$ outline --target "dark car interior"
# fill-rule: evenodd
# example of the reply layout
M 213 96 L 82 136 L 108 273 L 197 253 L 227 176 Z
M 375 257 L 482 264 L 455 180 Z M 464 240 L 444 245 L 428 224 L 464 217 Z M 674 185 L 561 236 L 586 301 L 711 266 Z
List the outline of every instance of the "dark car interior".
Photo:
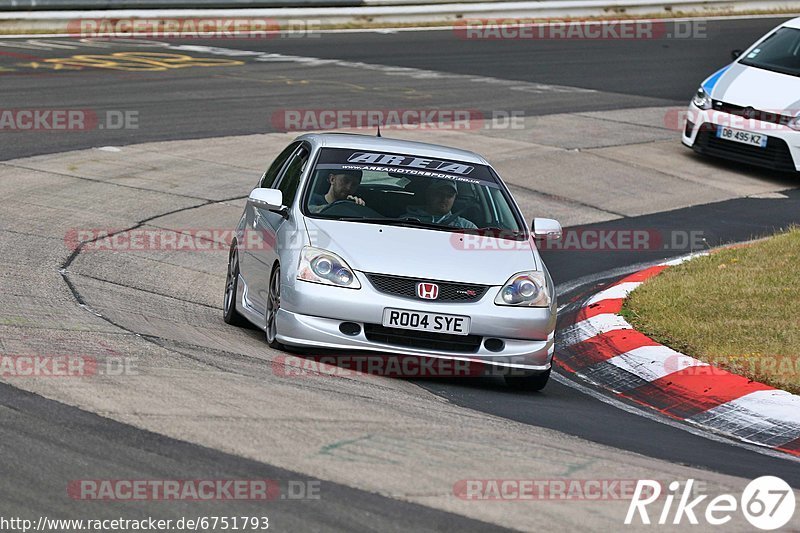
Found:
M 350 209 L 346 206 L 334 206 L 325 210 L 324 214 L 331 216 L 362 216 L 366 217 L 381 216 L 389 218 L 402 217 L 410 206 L 421 206 L 425 204 L 425 191 L 429 183 L 429 178 L 411 177 L 401 174 L 388 173 L 391 177 L 409 181 L 403 186 L 384 183 L 362 183 L 356 193 L 374 213 L 369 213 L 362 209 Z M 487 215 L 490 209 L 484 200 L 480 201 L 472 184 L 458 183 L 458 193 L 452 211 L 476 224 L 479 228 L 491 225 L 491 217 Z M 319 170 L 314 177 L 313 193 L 325 195 L 330 185 L 324 175 L 330 171 Z

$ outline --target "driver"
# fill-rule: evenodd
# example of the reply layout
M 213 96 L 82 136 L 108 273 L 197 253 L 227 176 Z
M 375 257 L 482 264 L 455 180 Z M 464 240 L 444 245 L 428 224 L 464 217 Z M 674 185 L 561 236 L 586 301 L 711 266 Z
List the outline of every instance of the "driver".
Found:
M 328 192 L 324 195 L 317 193 L 312 194 L 309 200 L 309 210 L 313 213 L 317 213 L 327 206 L 337 201 L 351 200 L 358 205 L 365 205 L 364 200 L 354 195 L 361 183 L 362 175 L 362 170 L 331 170 L 327 177 L 329 188 Z
M 474 223 L 451 212 L 458 191 L 456 183 L 449 179 L 435 179 L 429 184 L 425 194 L 425 206 L 409 206 L 404 217 L 417 219 L 421 222 L 427 222 L 468 229 L 478 229 Z

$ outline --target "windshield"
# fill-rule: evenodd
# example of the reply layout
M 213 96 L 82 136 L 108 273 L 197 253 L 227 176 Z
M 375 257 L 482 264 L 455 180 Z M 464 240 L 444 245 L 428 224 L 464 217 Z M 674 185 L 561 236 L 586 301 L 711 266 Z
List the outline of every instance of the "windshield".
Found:
M 784 27 L 780 28 L 747 54 L 739 63 L 789 75 L 800 76 L 800 30 Z
M 402 154 L 360 151 L 349 149 L 327 148 L 321 150 L 305 195 L 305 211 L 308 216 L 360 222 L 423 227 L 448 231 L 461 230 L 483 230 L 487 232 L 499 232 L 506 238 L 523 238 L 523 232 L 509 198 L 488 166 Z

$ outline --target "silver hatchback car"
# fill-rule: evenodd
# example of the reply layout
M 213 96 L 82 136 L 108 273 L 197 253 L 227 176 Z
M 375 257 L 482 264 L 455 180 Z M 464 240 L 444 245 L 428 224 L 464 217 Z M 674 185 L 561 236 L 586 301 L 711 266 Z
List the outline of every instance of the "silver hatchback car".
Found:
M 531 232 L 503 181 L 485 159 L 475 153 L 441 146 L 362 135 L 329 133 L 303 135 L 290 144 L 272 163 L 250 194 L 231 246 L 224 302 L 224 321 L 236 325 L 253 324 L 265 331 L 268 344 L 275 348 L 321 348 L 347 352 L 396 354 L 475 362 L 500 372 L 512 387 L 540 390 L 549 378 L 554 347 L 556 300 L 553 282 L 534 244 L 537 239 L 561 238 L 561 224 L 551 219 L 535 218 Z

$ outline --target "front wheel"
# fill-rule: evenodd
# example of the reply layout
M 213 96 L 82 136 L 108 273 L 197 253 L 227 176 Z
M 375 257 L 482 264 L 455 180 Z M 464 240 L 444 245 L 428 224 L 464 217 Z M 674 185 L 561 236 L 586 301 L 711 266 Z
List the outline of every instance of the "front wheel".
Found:
M 280 292 L 281 288 L 280 279 L 280 266 L 276 266 L 273 270 L 270 280 L 269 290 L 266 313 L 266 324 L 265 331 L 266 339 L 270 347 L 281 350 L 285 348 L 277 339 L 277 315 L 280 308 Z
M 541 373 L 527 376 L 514 376 L 508 375 L 504 376 L 505 383 L 509 387 L 516 390 L 533 391 L 540 391 L 547 385 L 551 372 L 551 368 Z
M 223 318 L 225 323 L 239 327 L 243 327 L 249 325 L 248 321 L 238 312 L 236 304 L 238 289 L 239 268 L 238 253 L 236 242 L 234 241 L 231 246 L 229 257 L 223 305 Z

